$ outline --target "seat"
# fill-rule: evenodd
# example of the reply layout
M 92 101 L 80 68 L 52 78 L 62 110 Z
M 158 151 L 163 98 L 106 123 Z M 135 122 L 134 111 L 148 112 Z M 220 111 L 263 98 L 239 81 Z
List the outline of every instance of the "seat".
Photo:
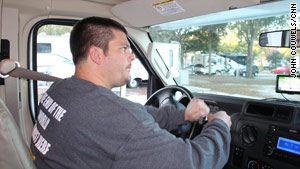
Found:
M 0 169 L 36 169 L 36 168 L 32 159 L 30 155 L 29 148 L 26 144 L 16 123 L 13 117 L 4 103 L 0 97 L 0 153 Z
M 36 169 L 35 165 L 30 155 L 29 148 L 26 143 L 20 131 L 18 126 L 13 117 L 4 103 L 0 97 L 0 169 Z M 3 59 L 0 63 L 0 78 L 6 78 L 10 76 L 12 77 L 28 79 L 32 80 L 55 81 L 61 79 L 59 78 L 26 69 L 21 67 L 19 63 L 13 60 L 7 59 Z

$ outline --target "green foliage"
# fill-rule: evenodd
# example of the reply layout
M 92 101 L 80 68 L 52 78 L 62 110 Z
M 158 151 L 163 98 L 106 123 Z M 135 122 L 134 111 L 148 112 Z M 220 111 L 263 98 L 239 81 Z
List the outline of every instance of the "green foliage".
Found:
M 271 31 L 270 28 L 282 29 L 282 27 L 286 27 L 288 23 L 287 22 L 288 19 L 287 16 L 280 16 L 278 17 L 271 17 L 259 19 L 252 20 L 238 21 L 229 25 L 230 28 L 239 30 L 238 31 L 237 34 L 240 39 L 247 42 L 249 44 L 255 40 L 257 40 L 259 34 L 266 31 Z
M 270 63 L 271 68 L 275 68 L 279 66 L 280 66 L 280 64 L 282 60 L 284 55 L 278 51 L 276 50 L 275 49 L 272 53 L 267 56 L 267 59 Z
M 182 65 L 185 59 L 191 59 L 194 54 L 205 53 L 234 54 L 247 55 L 247 77 L 251 77 L 252 65 L 255 59 L 260 66 L 263 66 L 263 62 L 268 58 L 265 57 L 270 55 L 270 59 L 276 66 L 277 60 L 272 58 L 272 48 L 262 48 L 258 46 L 258 38 L 260 33 L 270 31 L 288 28 L 289 15 L 284 15 L 282 16 L 278 16 L 256 19 L 232 22 L 224 24 L 203 26 L 196 26 L 174 30 L 163 30 L 159 27 L 150 27 L 150 34 L 154 41 L 169 43 L 173 41 L 176 41 L 180 43 L 182 48 L 180 61 Z M 285 52 L 284 58 L 290 58 L 289 52 Z M 275 54 L 275 58 L 279 54 Z
M 67 33 L 70 33 L 73 27 L 71 26 L 56 25 L 48 24 L 49 25 L 45 25 L 39 28 L 38 33 L 38 34 L 43 33 L 45 33 L 47 35 L 51 35 L 60 36 Z
M 182 49 L 184 53 L 195 52 L 200 51 L 204 53 L 208 53 L 209 48 L 208 50 L 209 41 L 214 42 L 210 45 L 212 45 L 212 50 L 216 52 L 217 50 L 218 52 L 218 45 L 220 40 L 221 34 L 222 32 L 223 34 L 226 27 L 226 24 L 221 24 L 219 25 L 214 25 L 197 27 L 193 27 L 174 30 L 165 30 L 161 31 L 159 27 L 151 27 L 150 30 L 151 37 L 152 37 L 154 41 L 161 42 L 169 43 L 173 41 L 176 41 L 181 43 Z
M 199 29 L 201 30 L 196 30 L 192 32 L 188 33 L 190 34 L 190 37 L 185 39 L 184 51 L 189 52 L 195 52 L 200 51 L 203 53 L 208 53 L 209 49 L 209 43 L 210 41 L 217 42 L 219 41 L 219 36 L 214 32 L 209 32 Z M 215 52 L 218 46 L 218 43 L 212 43 L 212 48 Z M 208 39 L 211 38 L 211 40 Z
M 291 60 L 289 59 L 296 57 L 292 55 L 291 54 L 291 49 L 289 48 L 280 48 L 280 52 L 284 55 L 284 59 L 287 60 Z M 297 52 L 297 56 L 299 56 L 300 52 L 300 48 L 298 47 L 296 51 Z
M 226 53 L 232 54 L 236 54 L 238 53 L 243 55 L 247 55 L 247 46 L 246 42 L 241 40 L 237 35 L 237 29 L 234 29 L 227 27 L 225 31 L 227 32 L 227 34 L 221 37 L 219 44 L 219 53 L 227 54 Z
M 242 41 L 246 42 L 247 46 L 246 45 L 247 51 L 247 71 L 246 75 L 247 77 L 251 77 L 252 68 L 253 60 L 254 60 L 253 53 L 253 49 L 255 41 L 257 42 L 258 37 L 260 33 L 265 31 L 275 26 L 278 27 L 277 25 L 284 26 L 288 25 L 287 24 L 286 19 L 287 16 L 282 16 L 278 17 L 271 17 L 259 19 L 240 21 L 238 21 L 229 25 L 233 29 L 237 29 L 237 35 Z M 258 55 L 257 52 L 256 55 Z

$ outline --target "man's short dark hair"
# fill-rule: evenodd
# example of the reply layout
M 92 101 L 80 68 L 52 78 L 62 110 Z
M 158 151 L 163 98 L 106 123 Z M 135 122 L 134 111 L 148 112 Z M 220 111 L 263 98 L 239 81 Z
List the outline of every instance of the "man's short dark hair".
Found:
M 81 60 L 85 59 L 91 46 L 96 46 L 100 48 L 104 51 L 105 55 L 108 50 L 108 42 L 114 38 L 112 31 L 112 29 L 116 29 L 121 31 L 127 34 L 127 32 L 125 28 L 118 22 L 114 20 L 108 18 L 96 17 L 88 17 L 78 22 L 74 27 L 71 33 L 70 40 L 70 47 L 73 57 L 73 61 L 75 65 Z

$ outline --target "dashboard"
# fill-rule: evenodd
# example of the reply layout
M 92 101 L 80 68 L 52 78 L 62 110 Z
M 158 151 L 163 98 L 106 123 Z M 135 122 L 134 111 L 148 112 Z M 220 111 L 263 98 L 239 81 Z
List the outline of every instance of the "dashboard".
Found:
M 244 103 L 241 113 L 235 113 L 231 115 L 232 120 L 231 135 L 232 138 L 230 156 L 228 162 L 225 167 L 225 169 L 300 169 L 300 106 L 296 104 L 290 104 L 277 102 L 261 101 L 249 101 Z

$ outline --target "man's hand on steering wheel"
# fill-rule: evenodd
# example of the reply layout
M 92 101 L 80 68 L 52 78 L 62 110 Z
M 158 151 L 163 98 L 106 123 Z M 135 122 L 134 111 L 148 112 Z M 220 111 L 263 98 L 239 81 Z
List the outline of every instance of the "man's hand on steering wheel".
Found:
M 227 125 L 229 129 L 230 129 L 230 128 L 232 124 L 231 117 L 227 115 L 228 114 L 224 111 L 218 111 L 220 112 L 215 112 L 217 113 L 213 114 L 207 116 L 208 123 L 212 121 L 213 119 L 218 118 L 224 121 Z
M 224 118 L 224 115 L 220 114 L 213 116 L 208 115 L 210 112 L 210 110 L 206 103 L 202 99 L 193 98 L 193 94 L 187 89 L 181 86 L 174 86 L 170 85 L 160 89 L 150 96 L 145 105 L 150 105 L 158 107 L 165 105 L 171 105 L 181 109 L 181 108 L 185 108 L 185 116 L 184 114 L 185 119 L 189 123 L 179 125 L 178 129 L 171 131 L 171 133 L 178 137 L 180 137 L 184 139 L 187 138 L 191 139 L 195 136 L 200 133 L 204 125 L 208 122 L 206 117 L 210 116 L 209 122 L 215 118 Z M 180 101 L 175 99 L 175 92 L 181 92 L 185 99 L 186 97 L 189 102 L 188 103 L 184 98 L 184 102 L 180 102 Z
M 187 121 L 194 122 L 198 120 L 200 119 L 198 118 L 202 118 L 206 116 L 207 116 L 210 110 L 209 108 L 204 101 L 199 99 L 193 98 L 189 103 L 186 108 L 185 113 L 185 120 Z

